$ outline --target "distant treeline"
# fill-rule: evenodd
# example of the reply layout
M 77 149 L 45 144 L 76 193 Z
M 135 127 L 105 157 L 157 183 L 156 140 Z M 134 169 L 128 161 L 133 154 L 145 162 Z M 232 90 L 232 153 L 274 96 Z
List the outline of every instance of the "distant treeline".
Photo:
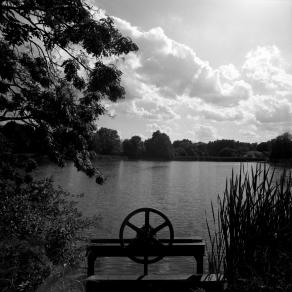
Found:
M 276 161 L 279 160 L 292 160 L 292 137 L 289 133 L 285 133 L 269 141 L 258 143 L 250 143 L 224 139 L 213 141 L 207 143 L 199 142 L 193 142 L 187 139 L 177 140 L 172 143 L 168 135 L 159 131 L 154 132 L 150 138 L 144 141 L 138 136 L 134 136 L 129 139 L 121 140 L 116 130 L 105 128 L 101 128 L 95 132 L 91 140 L 90 150 L 94 153 L 105 155 L 123 155 L 133 159 L 192 160 L 211 160 L 238 161 L 263 160 L 268 159 Z M 23 124 L 18 124 L 14 122 L 10 122 L 0 127 L 0 152 L 3 147 L 1 139 L 1 135 L 6 137 L 5 143 L 10 143 L 16 153 L 43 153 L 48 142 L 46 137 L 42 135 L 42 131 L 35 131 L 30 127 Z
M 239 161 L 262 160 L 270 159 L 271 160 L 292 159 L 292 137 L 289 133 L 285 133 L 269 141 L 258 143 L 253 143 L 241 142 L 233 140 L 224 139 L 213 141 L 207 143 L 199 142 L 193 142 L 187 139 L 177 140 L 172 143 L 168 135 L 159 131 L 154 132 L 150 138 L 144 141 L 138 136 L 134 136 L 129 139 L 121 140 L 116 130 L 104 128 L 100 128 L 95 134 L 92 142 L 91 149 L 98 154 L 111 155 L 124 155 L 133 159 L 139 159 L 192 160 L 210 160 Z

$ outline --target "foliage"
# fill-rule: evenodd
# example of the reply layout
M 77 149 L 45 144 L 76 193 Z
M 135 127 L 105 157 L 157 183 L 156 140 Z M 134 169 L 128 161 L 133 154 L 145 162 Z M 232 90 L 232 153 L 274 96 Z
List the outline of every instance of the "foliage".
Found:
M 9 122 L 2 126 L 0 126 L 0 131 L 9 143 L 10 147 L 9 151 L 16 153 L 45 153 L 45 150 L 42 144 L 42 137 L 37 134 L 39 133 L 28 125 L 24 124 L 20 124 L 16 122 L 12 121 L 13 122 Z
M 152 134 L 156 137 L 153 141 L 153 137 L 143 142 L 140 136 L 134 136 L 129 139 L 124 140 L 122 144 L 123 148 L 123 153 L 129 157 L 134 158 L 141 158 L 145 157 L 152 158 L 170 159 L 174 157 L 185 158 L 198 159 L 202 158 L 207 159 L 214 159 L 222 157 L 228 158 L 226 157 L 253 159 L 265 159 L 270 156 L 271 159 L 279 159 L 292 158 L 292 142 L 291 135 L 287 133 L 280 136 L 275 139 L 257 144 L 224 139 L 213 141 L 207 143 L 199 142 L 193 142 L 187 139 L 176 140 L 172 143 L 172 147 L 168 144 L 169 137 L 165 134 L 158 131 Z M 102 150 L 97 141 L 98 134 L 96 134 L 94 148 L 97 153 L 112 154 L 112 150 L 107 151 L 106 148 L 111 149 L 114 142 L 110 142 Z M 107 129 L 108 134 L 104 134 L 104 137 L 111 136 L 110 131 L 115 131 L 113 130 Z M 110 138 L 102 138 L 101 141 L 103 141 L 110 140 Z M 168 150 L 165 151 L 160 149 L 161 147 Z M 156 134 L 159 132 L 162 136 Z M 158 146 L 157 150 L 153 149 Z M 107 144 L 105 141 L 103 145 Z
M 64 164 L 64 159 L 73 159 L 77 168 L 84 171 L 89 175 L 93 175 L 97 172 L 89 160 L 88 143 L 95 128 L 95 119 L 105 111 L 100 101 L 105 98 L 115 101 L 125 96 L 124 88 L 120 85 L 121 73 L 109 60 L 139 49 L 129 38 L 124 37 L 116 28 L 111 17 L 102 17 L 99 12 L 82 0 L 55 0 L 51 1 L 35 0 L 1 0 L 0 21 L 0 122 L 16 121 L 27 125 L 37 132 L 42 139 L 45 152 L 60 165 Z
M 219 151 L 219 156 L 228 157 L 236 156 L 236 150 L 228 147 L 225 147 Z
M 177 155 L 178 156 L 182 155 L 183 156 L 196 156 L 198 151 L 198 150 L 195 144 L 191 141 L 187 139 L 182 139 L 184 140 L 177 140 L 173 142 L 173 146 Z
M 152 138 L 149 139 L 144 142 L 145 146 L 146 155 L 150 157 L 164 159 L 169 159 L 173 158 L 173 147 L 171 143 L 170 139 L 168 135 L 159 131 L 157 131 L 152 134 Z
M 117 58 L 138 50 L 136 45 L 117 30 L 112 19 L 101 14 L 82 0 L 5 0 L 0 3 L 0 147 L 0 276 L 1 291 L 31 291 L 52 271 L 53 266 L 66 263 L 72 264 L 75 259 L 76 242 L 79 238 L 79 231 L 88 224 L 78 212 L 73 203 L 69 202 L 68 194 L 60 189 L 54 189 L 50 181 L 34 181 L 29 173 L 37 165 L 27 152 L 37 152 L 47 155 L 62 167 L 66 158 L 73 160 L 78 170 L 84 170 L 88 176 L 98 175 L 98 170 L 91 164 L 88 148 L 93 134 L 96 129 L 95 120 L 106 111 L 102 105 L 103 98 L 115 101 L 125 96 L 125 90 L 120 84 L 122 72 L 113 64 Z M 102 183 L 101 176 L 97 176 L 97 182 Z
M 238 153 L 238 157 L 249 151 L 257 149 L 256 148 L 256 144 L 250 143 L 241 142 L 233 140 L 221 139 L 223 140 L 218 140 L 211 142 L 210 141 L 207 145 L 207 152 L 208 152 L 210 156 L 215 156 L 219 155 L 220 151 L 221 151 L 225 148 L 233 149 Z
M 77 210 L 74 202 L 69 200 L 71 195 L 65 192 L 61 189 L 55 189 L 50 179 L 49 180 L 35 181 L 26 184 L 16 184 L 12 181 L 1 181 L 0 186 L 1 197 L 0 204 L 0 215 L 1 219 L 0 224 L 0 283 L 1 291 L 30 291 L 35 289 L 51 272 L 54 265 L 65 264 L 73 264 L 76 260 L 77 240 L 81 239 L 80 234 L 80 230 L 89 226 L 90 221 L 86 219 L 82 219 L 81 215 Z
M 96 153 L 103 154 L 119 154 L 121 151 L 121 143 L 120 138 L 117 131 L 115 130 L 110 129 L 102 127 L 93 135 L 92 148 Z
M 251 169 L 251 174 L 241 169 L 238 175 L 233 174 L 222 197 L 218 196 L 218 212 L 212 204 L 214 231 L 208 221 L 208 228 L 211 241 L 211 249 L 210 262 L 217 272 L 224 266 L 224 273 L 232 287 L 234 291 L 291 291 L 292 287 L 291 274 L 292 268 L 292 176 L 284 172 L 278 180 L 274 177 L 274 173 L 267 169 Z
M 262 142 L 258 144 L 256 150 L 262 152 L 269 153 L 271 152 L 272 142 L 273 141 L 268 141 L 266 142 Z
M 129 139 L 124 140 L 123 143 L 123 151 L 126 156 L 133 158 L 138 158 L 143 156 L 145 150 L 143 141 L 142 141 L 141 137 L 137 136 L 134 136 Z
M 255 143 L 248 143 L 231 140 L 218 140 L 206 143 L 200 142 L 193 142 L 187 139 L 177 140 L 173 141 L 172 146 L 169 143 L 169 137 L 165 134 L 161 133 L 158 131 L 153 134 L 152 138 L 143 142 L 139 136 L 134 136 L 130 139 L 126 139 L 123 143 L 124 153 L 127 157 L 138 158 L 144 157 L 153 158 L 169 159 L 176 157 L 196 160 L 201 158 L 208 159 L 214 159 L 220 157 L 230 157 L 243 158 L 245 154 L 249 153 L 251 151 L 255 151 L 257 144 Z M 158 132 L 162 135 L 157 135 L 157 132 Z M 157 150 L 153 149 L 158 146 Z M 259 156 L 258 160 L 263 156 Z M 167 151 L 162 150 L 161 147 Z
M 291 134 L 287 133 L 282 134 L 272 141 L 272 143 L 271 156 L 270 154 L 271 159 L 283 159 L 292 158 L 292 138 Z
M 207 143 L 199 142 L 195 143 L 187 139 L 177 140 L 173 142 L 173 148 L 174 146 L 176 156 L 180 156 L 203 157 L 221 157 L 219 156 L 228 157 L 241 157 L 249 151 L 256 149 L 256 144 L 252 143 L 238 142 L 240 141 L 221 139 L 222 140 L 211 141 Z

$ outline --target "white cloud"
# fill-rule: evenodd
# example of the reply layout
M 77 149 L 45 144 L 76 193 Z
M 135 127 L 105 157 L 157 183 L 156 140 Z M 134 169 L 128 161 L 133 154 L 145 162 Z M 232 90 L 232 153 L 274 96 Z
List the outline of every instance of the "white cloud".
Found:
M 237 104 L 242 99 L 246 99 L 250 94 L 250 87 L 242 80 L 237 80 L 240 75 L 236 68 L 231 64 L 226 66 L 222 66 L 217 70 L 212 68 L 207 61 L 200 59 L 192 49 L 167 37 L 164 32 L 160 27 L 154 28 L 148 31 L 142 31 L 123 20 L 115 18 L 116 22 L 125 35 L 129 35 L 138 44 L 140 51 L 134 61 L 132 56 L 130 56 L 130 70 L 134 67 L 135 77 L 148 86 L 156 87 L 161 97 L 176 99 L 178 96 L 186 94 L 192 97 L 197 97 L 207 102 L 225 105 Z M 130 83 L 126 80 L 133 75 L 125 78 L 125 84 Z M 131 93 L 131 88 L 128 89 Z
M 292 91 L 292 75 L 287 74 L 285 69 L 286 65 L 282 57 L 279 49 L 275 46 L 267 46 L 265 47 L 259 47 L 256 49 L 251 51 L 246 55 L 246 59 L 242 67 L 243 72 L 248 80 L 253 86 L 254 90 L 257 94 L 266 94 L 282 91 L 287 92 Z
M 261 123 L 269 123 L 288 122 L 292 122 L 292 105 L 290 100 L 290 102 L 286 99 L 282 99 L 280 100 L 273 96 L 254 96 L 251 102 L 255 116 L 257 121 Z
M 219 71 L 222 77 L 228 80 L 235 80 L 239 78 L 240 77 L 240 73 L 236 67 L 232 64 L 228 64 L 230 65 L 223 65 L 219 67 Z
M 122 83 L 125 87 L 127 95 L 125 101 L 109 106 L 109 110 L 114 116 L 119 114 L 134 117 L 145 122 L 144 132 L 136 133 L 146 135 L 158 129 L 176 138 L 191 137 L 197 141 L 207 141 L 220 137 L 226 137 L 241 140 L 264 140 L 272 135 L 278 135 L 279 131 L 290 126 L 292 121 L 292 75 L 287 72 L 287 65 L 283 59 L 281 52 L 276 46 L 259 47 L 247 53 L 242 66 L 237 68 L 234 64 L 223 65 L 217 68 L 212 68 L 207 61 L 200 59 L 192 48 L 171 39 L 159 27 L 144 31 L 119 18 L 115 18 L 116 23 L 123 34 L 130 36 L 138 45 L 140 49 L 138 53 L 130 53 L 118 64 L 123 72 Z
M 208 142 L 215 139 L 217 135 L 216 134 L 216 130 L 215 128 L 211 126 L 201 125 L 195 125 L 194 128 L 194 130 L 188 132 L 192 137 L 194 141 L 198 142 L 199 141 L 204 142 Z
M 171 107 L 166 104 L 162 104 L 160 100 L 152 99 L 154 100 L 148 99 L 139 99 L 141 100 L 136 100 L 132 102 L 133 110 L 134 113 L 138 115 L 149 119 L 150 120 L 164 121 L 176 119 L 178 118 L 178 115 L 173 111 Z
M 221 121 L 239 121 L 243 119 L 243 113 L 241 110 L 235 109 L 227 109 L 215 108 L 209 107 L 211 108 L 207 108 L 200 111 L 207 120 L 212 120 L 220 122 Z

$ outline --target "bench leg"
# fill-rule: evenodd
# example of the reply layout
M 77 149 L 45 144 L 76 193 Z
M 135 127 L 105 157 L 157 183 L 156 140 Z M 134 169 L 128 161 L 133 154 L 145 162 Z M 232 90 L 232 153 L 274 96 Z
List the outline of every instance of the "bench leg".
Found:
M 202 274 L 204 273 L 204 269 L 203 256 L 199 256 L 195 257 L 197 265 L 197 274 Z
M 94 271 L 95 265 L 96 256 L 93 252 L 89 251 L 87 255 L 87 275 L 88 277 L 92 275 L 94 275 Z

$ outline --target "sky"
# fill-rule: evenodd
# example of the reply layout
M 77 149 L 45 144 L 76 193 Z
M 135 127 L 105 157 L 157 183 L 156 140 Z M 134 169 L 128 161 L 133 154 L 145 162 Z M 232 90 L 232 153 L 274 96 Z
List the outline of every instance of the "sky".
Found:
M 288 0 L 115 0 L 93 0 L 95 5 L 113 18 L 118 29 L 126 36 L 130 37 L 139 47 L 139 51 L 128 55 L 116 64 L 123 71 L 122 84 L 126 90 L 126 98 L 116 103 L 106 103 L 108 114 L 100 118 L 97 126 L 116 129 L 123 140 L 137 134 L 144 139 L 151 137 L 153 131 L 159 130 L 168 134 L 172 141 L 185 138 L 196 142 L 201 141 L 206 142 L 218 139 L 233 139 L 241 141 L 254 142 L 266 141 L 292 129 L 292 1 Z

